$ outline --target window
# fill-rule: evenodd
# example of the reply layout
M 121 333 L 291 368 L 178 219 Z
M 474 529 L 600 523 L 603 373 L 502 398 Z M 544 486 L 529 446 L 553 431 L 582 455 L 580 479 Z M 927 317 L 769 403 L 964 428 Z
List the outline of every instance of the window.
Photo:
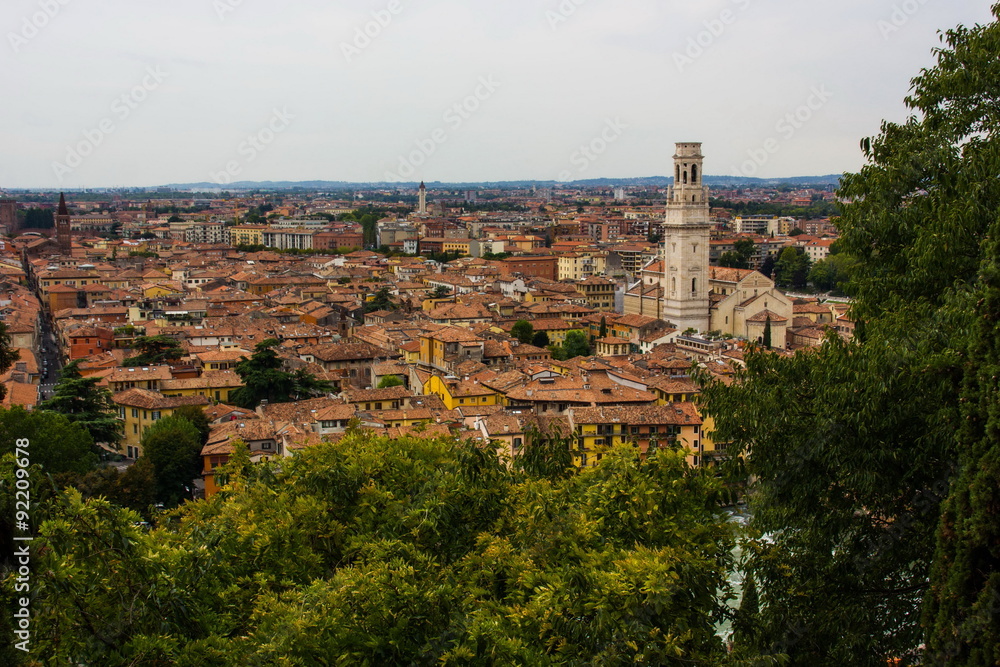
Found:
M 262 449 L 265 450 L 271 450 L 272 448 L 272 443 L 270 442 L 264 442 L 262 445 Z
M 160 411 L 153 411 L 151 414 L 151 418 L 154 422 L 155 421 L 160 419 L 161 415 Z
M 133 432 L 134 434 L 138 434 L 138 426 L 137 424 L 133 424 Z
M 631 429 L 631 434 L 638 434 L 639 432 L 639 428 L 636 426 L 632 426 Z
M 134 418 L 138 418 L 139 414 L 139 412 L 137 408 L 132 408 L 131 412 L 131 416 Z
M 522 438 L 514 438 L 513 441 L 513 449 L 516 450 L 520 449 L 522 446 Z

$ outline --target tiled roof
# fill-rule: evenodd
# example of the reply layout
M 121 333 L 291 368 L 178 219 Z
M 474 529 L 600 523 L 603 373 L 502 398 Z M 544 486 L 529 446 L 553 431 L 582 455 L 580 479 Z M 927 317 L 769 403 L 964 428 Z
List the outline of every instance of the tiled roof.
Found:
M 151 410 L 171 409 L 187 405 L 208 405 L 209 399 L 201 395 L 191 396 L 165 397 L 158 392 L 139 388 L 132 388 L 117 393 L 112 396 L 112 400 L 117 404 L 129 407 L 134 407 Z
M 604 406 L 592 408 L 571 408 L 571 419 L 576 424 L 609 424 L 648 425 L 701 425 L 702 420 L 693 403 L 687 402 L 680 402 L 666 405 L 634 406 Z

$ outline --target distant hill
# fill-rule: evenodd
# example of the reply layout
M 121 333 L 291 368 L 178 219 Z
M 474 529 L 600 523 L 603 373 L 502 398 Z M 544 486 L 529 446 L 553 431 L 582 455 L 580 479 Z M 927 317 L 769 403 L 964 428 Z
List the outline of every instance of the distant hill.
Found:
M 310 181 L 239 181 L 224 185 L 208 182 L 173 184 L 158 186 L 178 190 L 281 190 L 328 191 L 367 189 L 416 189 L 420 182 L 354 182 L 314 180 Z M 628 187 L 663 187 L 671 184 L 673 179 L 665 176 L 630 178 L 602 178 L 581 180 L 569 182 L 543 181 L 453 182 L 427 181 L 426 185 L 432 189 L 453 189 L 460 190 L 483 189 L 559 188 Z M 711 186 L 775 186 L 783 184 L 798 186 L 817 186 L 822 187 L 839 184 L 841 174 L 817 176 L 801 176 L 768 179 L 738 176 L 704 176 L 704 182 Z

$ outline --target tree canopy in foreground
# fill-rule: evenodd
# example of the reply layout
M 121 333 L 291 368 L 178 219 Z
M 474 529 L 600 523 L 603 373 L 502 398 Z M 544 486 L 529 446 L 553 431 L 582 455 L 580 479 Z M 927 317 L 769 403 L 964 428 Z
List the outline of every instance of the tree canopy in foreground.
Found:
M 608 454 L 599 467 L 575 475 L 538 476 L 503 465 L 492 451 L 454 440 L 389 439 L 353 432 L 337 443 L 318 445 L 279 465 L 251 464 L 244 449 L 226 469 L 226 487 L 212 499 L 185 504 L 147 532 L 137 525 L 138 515 L 100 500 L 83 501 L 75 490 L 66 491 L 48 507 L 36 541 L 36 587 L 33 654 L 54 664 L 305 665 L 328 664 L 716 664 L 726 656 L 716 625 L 726 618 L 733 529 L 718 504 L 719 481 L 686 465 L 683 452 L 663 449 L 643 463 L 627 445 Z

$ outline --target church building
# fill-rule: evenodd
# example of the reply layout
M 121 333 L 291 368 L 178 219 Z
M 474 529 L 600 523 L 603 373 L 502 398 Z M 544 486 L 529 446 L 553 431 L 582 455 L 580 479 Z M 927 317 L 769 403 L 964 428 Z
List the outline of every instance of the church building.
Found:
M 775 288 L 773 280 L 756 271 L 708 266 L 711 223 L 709 212 L 709 190 L 702 184 L 704 158 L 700 142 L 677 143 L 674 158 L 674 185 L 669 188 L 663 234 L 664 238 L 663 259 L 653 261 L 641 270 L 638 282 L 629 287 L 625 296 L 625 314 L 640 314 L 666 320 L 679 330 L 702 332 L 715 331 L 752 340 L 762 340 L 766 328 L 770 327 L 772 347 L 785 347 L 785 332 L 792 319 L 792 301 Z

